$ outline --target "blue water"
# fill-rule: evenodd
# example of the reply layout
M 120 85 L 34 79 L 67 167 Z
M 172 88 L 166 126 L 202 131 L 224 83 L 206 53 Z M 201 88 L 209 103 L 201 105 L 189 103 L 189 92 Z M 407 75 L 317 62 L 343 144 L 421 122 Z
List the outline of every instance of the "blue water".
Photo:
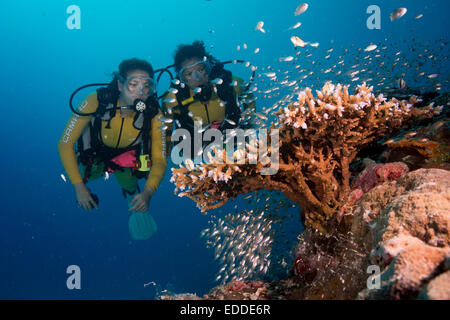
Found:
M 100 196 L 100 210 L 88 214 L 75 206 L 75 192 L 69 183 L 64 183 L 60 176 L 64 172 L 57 153 L 56 144 L 71 113 L 68 106 L 68 99 L 73 90 L 84 84 L 109 81 L 108 73 L 115 71 L 121 60 L 133 57 L 148 59 L 156 69 L 171 64 L 176 45 L 203 39 L 212 54 L 221 60 L 244 59 L 261 68 L 277 64 L 279 58 L 297 53 L 288 37 L 296 34 L 306 41 L 319 42 L 322 50 L 332 47 L 361 47 L 385 41 L 407 45 L 413 36 L 431 50 L 438 50 L 442 42 L 449 40 L 449 1 L 397 0 L 346 1 L 319 0 L 309 1 L 309 9 L 300 16 L 294 16 L 294 10 L 302 1 L 173 0 L 161 1 L 130 0 L 126 1 L 83 0 L 65 1 L 22 1 L 2 0 L 0 4 L 0 31 L 1 109 L 3 122 L 0 129 L 3 144 L 1 161 L 2 173 L 0 228 L 0 299 L 154 299 L 157 287 L 145 284 L 154 281 L 160 290 L 205 294 L 213 285 L 218 265 L 200 237 L 200 231 L 206 227 L 209 217 L 202 215 L 190 199 L 176 197 L 168 172 L 152 200 L 150 209 L 158 225 L 158 232 L 149 240 L 142 242 L 131 241 L 128 234 L 127 206 L 115 179 L 91 182 L 88 187 Z M 66 267 L 77 264 L 81 269 L 81 290 L 68 290 L 66 286 Z M 366 26 L 366 7 L 376 4 L 381 8 L 381 30 L 369 30 Z M 81 8 L 81 30 L 68 30 L 66 8 L 74 4 Z M 440 73 L 439 79 L 445 88 L 448 79 L 448 60 L 440 60 L 426 72 Z M 389 21 L 389 14 L 398 7 L 408 7 L 407 15 L 393 22 Z M 243 77 L 249 77 L 249 71 L 241 66 L 231 66 L 234 72 Z M 264 21 L 265 34 L 254 30 L 258 21 Z M 168 87 L 168 79 L 163 78 L 157 89 L 162 92 Z M 297 30 L 285 31 L 299 20 L 303 23 Z M 258 106 L 265 105 L 264 99 L 259 95 Z M 422 19 L 414 19 L 420 12 L 424 15 Z M 248 50 L 241 48 L 246 42 Z

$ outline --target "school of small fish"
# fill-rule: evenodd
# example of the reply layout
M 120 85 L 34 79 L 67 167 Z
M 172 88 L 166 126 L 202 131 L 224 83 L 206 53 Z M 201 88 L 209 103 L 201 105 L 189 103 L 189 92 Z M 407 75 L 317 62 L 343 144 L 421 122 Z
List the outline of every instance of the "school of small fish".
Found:
M 253 123 L 264 128 L 272 123 L 277 124 L 277 120 L 273 113 L 295 100 L 297 95 L 306 87 L 315 88 L 321 88 L 324 83 L 332 79 L 333 83 L 341 83 L 350 86 L 350 90 L 360 83 L 365 82 L 374 87 L 375 91 L 383 92 L 392 90 L 413 88 L 421 92 L 447 90 L 449 85 L 449 78 L 442 75 L 448 74 L 449 64 L 441 62 L 448 61 L 449 50 L 447 42 L 443 39 L 419 41 L 413 35 L 411 41 L 391 42 L 388 37 L 377 43 L 371 43 L 364 47 L 357 47 L 353 44 L 349 47 L 332 47 L 319 49 L 319 43 L 307 43 L 297 36 L 291 36 L 291 41 L 296 49 L 302 49 L 294 55 L 281 56 L 274 64 L 263 67 L 252 66 L 252 70 L 259 71 L 247 95 L 241 96 L 241 103 L 250 103 L 260 99 L 264 100 L 264 105 L 258 106 L 270 121 L 265 121 L 253 115 L 243 112 L 241 120 L 245 123 Z M 404 11 L 400 10 L 397 16 Z M 252 65 L 247 63 L 247 67 Z
M 222 218 L 211 215 L 210 226 L 201 232 L 201 236 L 205 239 L 207 247 L 214 250 L 214 258 L 219 264 L 219 270 L 215 278 L 217 282 L 223 283 L 235 280 L 249 280 L 263 277 L 268 278 L 285 276 L 290 266 L 292 253 L 296 246 L 297 234 L 302 230 L 298 220 L 298 207 L 288 200 L 279 192 L 261 192 L 256 195 L 245 195 L 241 201 L 248 201 L 249 205 L 244 205 L 253 209 L 238 211 L 238 205 L 234 205 L 234 213 L 229 213 Z M 294 214 L 289 214 L 291 208 Z

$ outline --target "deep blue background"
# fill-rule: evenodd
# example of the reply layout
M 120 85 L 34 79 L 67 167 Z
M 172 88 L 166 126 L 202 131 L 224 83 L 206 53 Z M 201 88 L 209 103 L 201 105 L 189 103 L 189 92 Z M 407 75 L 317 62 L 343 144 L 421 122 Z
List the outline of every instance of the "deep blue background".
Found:
M 149 241 L 130 242 L 127 227 L 127 207 L 115 179 L 94 181 L 89 187 L 100 196 L 101 209 L 89 214 L 76 208 L 74 189 L 59 176 L 64 172 L 57 153 L 56 144 L 69 117 L 68 99 L 73 90 L 86 83 L 110 81 L 106 73 L 114 72 L 121 60 L 132 57 L 147 58 L 156 69 L 171 64 L 176 45 L 203 39 L 216 57 L 222 60 L 238 58 L 248 60 L 260 68 L 277 62 L 278 58 L 296 53 L 289 39 L 290 35 L 298 35 L 306 41 L 319 42 L 321 48 L 355 45 L 362 48 L 387 38 L 393 42 L 408 41 L 413 36 L 423 41 L 430 40 L 429 47 L 440 45 L 439 38 L 449 40 L 449 1 L 313 0 L 306 13 L 297 17 L 293 14 L 300 1 L 175 0 L 153 1 L 134 0 L 120 1 L 79 0 L 69 1 L 23 1 L 1 0 L 0 5 L 0 82 L 2 122 L 0 130 L 3 145 L 1 158 L 0 271 L 0 298 L 5 299 L 118 299 L 153 299 L 156 288 L 143 285 L 153 280 L 163 289 L 179 292 L 206 293 L 213 285 L 217 264 L 199 236 L 201 230 L 207 225 L 208 217 L 201 215 L 192 200 L 174 196 L 169 171 L 152 201 L 150 209 L 158 224 L 159 230 Z M 72 264 L 79 265 L 82 273 L 82 290 L 69 291 L 66 287 L 66 267 Z M 373 4 L 379 5 L 382 15 L 381 30 L 367 30 L 366 25 L 366 8 Z M 81 7 L 81 30 L 68 30 L 66 26 L 66 8 L 73 3 Z M 394 9 L 404 5 L 409 12 L 400 20 L 390 22 L 389 15 Z M 259 20 L 265 21 L 266 34 L 253 30 Z M 233 66 L 232 70 L 246 78 L 249 71 L 239 66 Z M 299 20 L 303 25 L 295 31 L 285 31 Z M 161 92 L 168 86 L 165 78 L 158 88 Z M 248 49 L 237 51 L 236 46 L 248 44 Z M 440 81 L 448 80 L 448 74 L 440 74 Z M 421 20 L 413 19 L 420 13 L 425 14 Z M 257 54 L 252 53 L 258 46 L 262 50 Z M 265 104 L 259 99 L 259 107 Z

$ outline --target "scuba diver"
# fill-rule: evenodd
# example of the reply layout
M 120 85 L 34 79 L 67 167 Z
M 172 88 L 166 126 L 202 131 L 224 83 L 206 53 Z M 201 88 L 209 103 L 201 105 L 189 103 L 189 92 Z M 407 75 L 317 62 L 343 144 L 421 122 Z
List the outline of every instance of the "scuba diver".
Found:
M 153 67 L 147 61 L 134 58 L 121 61 L 118 72 L 113 73 L 114 78 L 108 85 L 87 96 L 75 110 L 72 105 L 72 99 L 80 89 L 90 86 L 99 86 L 95 84 L 83 86 L 73 93 L 70 102 L 71 108 L 74 113 L 66 126 L 58 143 L 58 150 L 61 161 L 75 190 L 78 205 L 88 211 L 94 208 L 98 209 L 98 197 L 85 186 L 87 182 L 102 177 L 108 178 L 110 173 L 113 173 L 121 188 L 124 196 L 129 202 L 129 230 L 131 238 L 135 240 L 146 240 L 157 230 L 153 217 L 148 212 L 149 202 L 163 178 L 166 168 L 164 131 L 160 130 L 161 124 L 157 115 L 161 113 L 156 93 Z M 138 183 L 139 178 L 146 178 L 144 190 L 140 190 Z M 73 148 L 77 142 L 77 155 Z
M 232 62 L 232 61 L 222 63 L 207 52 L 203 41 L 195 41 L 190 45 L 179 45 L 174 55 L 174 66 L 177 76 L 172 82 L 167 94 L 163 98 L 163 111 L 174 119 L 175 129 L 182 128 L 188 130 L 193 140 L 194 122 L 199 122 L 203 128 L 217 129 L 221 131 L 238 127 L 243 128 L 243 125 L 239 123 L 242 111 L 254 110 L 255 106 L 251 94 L 247 93 L 250 84 L 245 85 L 243 79 L 236 77 L 229 71 L 224 69 L 224 64 Z M 199 153 L 192 148 L 191 155 L 193 157 Z M 171 133 L 169 129 L 166 138 L 170 138 Z M 243 102 L 244 97 L 247 102 Z

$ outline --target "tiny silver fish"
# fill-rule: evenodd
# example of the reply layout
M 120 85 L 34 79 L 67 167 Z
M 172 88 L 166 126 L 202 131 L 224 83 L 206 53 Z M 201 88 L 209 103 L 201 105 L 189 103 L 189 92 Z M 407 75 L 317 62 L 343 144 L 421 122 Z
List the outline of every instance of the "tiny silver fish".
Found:
M 294 14 L 296 15 L 294 16 L 297 16 L 303 13 L 308 9 L 308 4 L 306 3 L 302 3 L 304 4 L 300 4 L 296 9 Z
M 296 29 L 301 26 L 301 22 L 297 22 L 295 25 L 291 26 L 288 30 L 291 30 Z
M 280 59 L 283 61 L 288 62 L 294 60 L 294 57 L 290 56 L 288 56 Z
M 367 51 L 367 52 L 375 50 L 377 47 L 377 45 L 371 45 L 367 46 L 364 50 L 365 51 Z
M 406 14 L 407 10 L 406 8 L 398 8 L 392 12 L 390 16 L 390 20 L 393 21 L 400 18 L 405 14 Z
M 309 43 L 305 42 L 297 36 L 292 36 L 290 39 L 292 43 L 293 43 L 295 48 L 300 47 L 304 47 Z
M 263 29 L 264 23 L 263 21 L 259 21 L 256 26 L 255 29 L 255 30 L 259 31 L 263 33 L 265 33 L 267 32 Z
M 219 78 L 217 78 L 213 80 L 210 82 L 214 84 L 221 85 L 223 83 L 223 79 Z
M 265 116 L 261 114 L 257 113 L 255 113 L 255 117 L 256 116 L 266 121 L 269 119 Z
M 402 89 L 406 87 L 406 83 L 403 78 L 399 78 L 401 79 L 396 80 L 396 86 L 400 89 Z
M 163 100 L 164 103 L 172 103 L 176 102 L 176 99 L 172 97 L 173 98 L 168 98 Z
M 160 121 L 166 124 L 169 124 L 173 122 L 173 119 L 169 118 L 165 118 L 163 117 L 159 119 Z
M 276 73 L 274 72 L 267 72 L 269 73 L 265 73 L 265 74 L 267 77 L 272 78 L 276 76 Z

